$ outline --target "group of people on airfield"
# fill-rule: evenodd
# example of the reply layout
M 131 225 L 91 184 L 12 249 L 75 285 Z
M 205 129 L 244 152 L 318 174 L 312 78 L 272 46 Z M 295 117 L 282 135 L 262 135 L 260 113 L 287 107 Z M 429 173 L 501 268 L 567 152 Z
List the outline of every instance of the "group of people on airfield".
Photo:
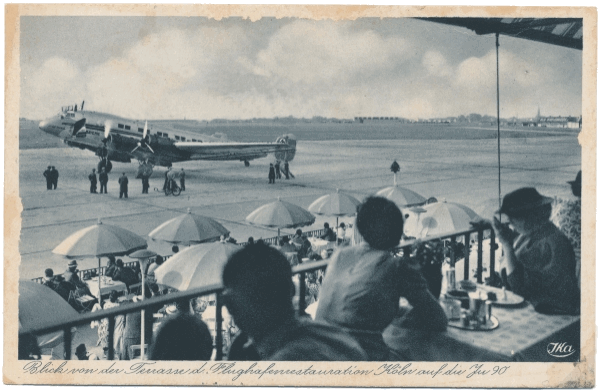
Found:
M 98 176 L 96 173 L 96 169 L 92 169 L 92 172 L 88 175 L 88 179 L 90 182 L 90 193 L 97 193 L 97 183 L 100 182 L 100 193 L 107 193 L 108 174 L 103 167 Z M 168 185 L 172 188 L 177 185 L 175 179 L 179 176 L 180 186 L 182 191 L 185 191 L 185 172 L 183 167 L 177 174 L 170 166 L 165 173 L 165 182 L 163 188 L 163 192 L 167 185 Z M 124 171 L 118 180 L 120 193 L 119 198 L 128 198 L 128 188 L 129 180 Z M 138 175 L 142 182 L 142 194 L 148 194 L 149 186 L 149 179 L 150 175 L 146 172 L 141 172 Z M 48 176 L 45 171 L 43 176 L 46 176 L 48 181 Z M 51 189 L 50 184 L 48 184 L 48 189 Z M 56 177 L 58 177 L 58 171 L 56 171 Z M 55 183 L 53 187 L 57 187 Z
M 56 170 L 55 166 L 48 166 L 46 170 L 43 172 L 43 176 L 44 176 L 46 180 L 47 190 L 52 190 L 52 189 L 56 190 L 59 176 L 59 174 L 58 170 Z
M 281 160 L 276 160 L 275 164 L 270 163 L 268 176 L 269 180 L 269 184 L 274 184 L 276 179 L 282 179 L 282 173 L 284 174 L 286 179 L 295 178 L 289 169 L 289 165 L 288 161 L 284 161 L 283 170 L 281 167 Z

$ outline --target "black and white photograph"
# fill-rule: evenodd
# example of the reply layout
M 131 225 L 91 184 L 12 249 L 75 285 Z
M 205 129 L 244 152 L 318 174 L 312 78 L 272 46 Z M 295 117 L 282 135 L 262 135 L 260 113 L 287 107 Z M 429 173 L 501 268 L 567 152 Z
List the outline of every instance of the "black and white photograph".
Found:
M 591 8 L 514 8 L 502 14 L 480 7 L 451 12 L 399 7 L 278 8 L 133 6 L 7 6 L 7 72 L 5 198 L 5 315 L 4 382 L 26 384 L 246 385 L 484 387 L 592 387 L 595 383 L 595 282 L 597 9 Z

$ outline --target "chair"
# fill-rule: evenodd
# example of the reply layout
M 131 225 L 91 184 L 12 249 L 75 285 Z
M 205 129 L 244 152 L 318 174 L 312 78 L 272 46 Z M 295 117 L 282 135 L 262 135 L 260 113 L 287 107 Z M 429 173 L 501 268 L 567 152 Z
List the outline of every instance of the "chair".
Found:
M 141 345 L 132 345 L 130 346 L 129 347 L 129 356 L 130 360 L 137 360 L 141 359 Z M 148 344 L 144 344 L 144 355 L 147 360 L 148 357 Z
M 94 305 L 97 301 L 97 299 L 85 293 L 80 290 L 76 289 L 69 292 L 69 297 L 68 301 L 76 310 L 81 311 L 87 311 L 91 310 Z
M 139 283 L 131 284 L 128 288 L 129 293 L 136 294 L 134 295 L 139 295 L 141 292 L 141 288 L 142 284 L 141 282 Z

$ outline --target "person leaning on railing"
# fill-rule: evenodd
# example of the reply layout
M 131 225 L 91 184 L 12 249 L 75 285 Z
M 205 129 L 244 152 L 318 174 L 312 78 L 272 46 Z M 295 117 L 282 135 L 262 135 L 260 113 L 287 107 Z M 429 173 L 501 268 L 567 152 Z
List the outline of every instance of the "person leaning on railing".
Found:
M 504 250 L 504 257 L 508 282 L 513 292 L 522 296 L 531 303 L 538 312 L 556 314 L 579 314 L 580 296 L 575 273 L 576 269 L 574 253 L 567 237 L 550 221 L 552 198 L 542 196 L 534 187 L 518 189 L 506 195 L 498 212 L 507 215 L 511 229 L 494 217 L 493 227 Z
M 447 319 L 443 310 L 428 289 L 427 284 L 420 272 L 410 267 L 403 259 L 392 256 L 391 250 L 398 245 L 403 233 L 403 217 L 401 212 L 393 202 L 381 197 L 369 197 L 359 208 L 355 226 L 364 240 L 363 244 L 334 251 L 319 293 L 319 302 L 315 319 L 345 328 L 356 338 L 372 360 L 383 361 L 395 357 L 383 340 L 382 332 L 400 313 L 399 302 L 401 297 L 405 297 L 414 308 L 403 317 L 403 326 L 428 331 L 442 331 L 446 329 Z

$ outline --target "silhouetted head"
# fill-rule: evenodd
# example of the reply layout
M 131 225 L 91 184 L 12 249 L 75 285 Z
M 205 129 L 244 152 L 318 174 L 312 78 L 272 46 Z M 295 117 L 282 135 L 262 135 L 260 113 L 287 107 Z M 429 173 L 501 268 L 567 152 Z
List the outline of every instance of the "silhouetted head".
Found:
M 49 278 L 53 277 L 54 276 L 53 271 L 53 269 L 49 268 L 48 267 L 45 271 L 45 276 Z
M 109 298 L 110 302 L 114 303 L 117 302 L 118 294 L 116 290 L 111 290 L 110 295 L 109 293 Z
M 212 337 L 206 324 L 197 317 L 187 314 L 179 314 L 166 320 L 159 329 L 153 342 L 150 354 L 150 360 L 183 361 L 205 361 L 210 359 L 213 347 Z
M 292 301 L 294 290 L 291 267 L 284 255 L 278 250 L 263 243 L 258 242 L 253 245 L 246 246 L 230 256 L 224 268 L 222 276 L 225 291 L 223 292 L 224 302 L 238 327 L 256 339 L 262 337 L 294 316 Z
M 87 360 L 87 350 L 85 344 L 79 344 L 76 349 L 75 352 L 75 354 L 79 360 Z
M 116 262 L 116 266 L 120 268 L 122 268 L 124 265 L 123 261 L 121 259 L 117 259 Z
M 172 252 L 174 253 L 178 253 L 179 251 L 179 247 L 177 245 L 173 245 L 172 248 Z
M 386 198 L 380 197 L 369 197 L 358 207 L 358 211 L 356 219 L 356 226 L 360 234 L 369 245 L 373 248 L 383 250 L 388 250 L 398 245 L 403 233 L 403 217 L 402 213 L 396 204 Z
M 582 179 L 582 171 L 580 170 L 577 174 L 575 179 L 574 181 L 570 181 L 568 182 L 571 186 L 572 191 L 573 195 L 577 197 L 581 197 Z
M 158 265 L 162 265 L 164 261 L 162 256 L 161 255 L 157 255 L 155 259 L 155 263 Z
M 254 239 L 251 235 L 250 237 L 248 237 L 247 243 L 250 244 L 254 244 Z
M 324 228 L 327 229 L 330 227 L 328 223 L 326 221 L 324 224 Z

